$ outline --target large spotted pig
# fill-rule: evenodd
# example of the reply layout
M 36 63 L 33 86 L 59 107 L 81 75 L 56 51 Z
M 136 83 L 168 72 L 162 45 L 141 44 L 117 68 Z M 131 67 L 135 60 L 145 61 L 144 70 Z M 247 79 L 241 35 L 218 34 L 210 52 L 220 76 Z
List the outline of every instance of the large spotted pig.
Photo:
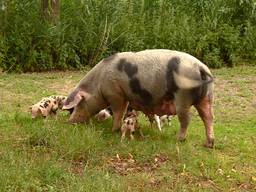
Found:
M 180 122 L 180 131 L 178 135 L 179 140 L 185 139 L 186 134 L 189 121 L 189 110 L 192 105 L 196 108 L 205 126 L 207 140 L 206 147 L 213 147 L 214 143 L 213 120 L 212 104 L 213 98 L 213 77 L 207 66 L 191 55 L 182 52 L 167 50 L 147 50 L 139 52 L 128 52 L 118 53 L 102 60 L 90 71 L 86 75 L 79 83 L 72 93 L 68 97 L 63 108 L 68 109 L 75 108 L 70 118 L 70 122 L 84 122 L 101 110 L 110 105 L 113 111 L 113 131 L 121 127 L 122 118 L 129 102 L 134 109 L 142 111 L 146 114 L 151 115 L 155 114 L 160 115 L 173 115 L 177 114 Z

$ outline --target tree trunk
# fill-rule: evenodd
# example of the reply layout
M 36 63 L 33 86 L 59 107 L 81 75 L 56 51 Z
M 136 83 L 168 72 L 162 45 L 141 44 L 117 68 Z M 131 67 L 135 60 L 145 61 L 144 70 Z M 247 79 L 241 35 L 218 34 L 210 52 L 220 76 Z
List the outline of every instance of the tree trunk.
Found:
M 60 9 L 60 0 L 41 0 L 42 6 L 41 5 L 42 11 L 42 15 L 45 20 L 50 22 L 54 24 L 55 24 L 59 21 Z

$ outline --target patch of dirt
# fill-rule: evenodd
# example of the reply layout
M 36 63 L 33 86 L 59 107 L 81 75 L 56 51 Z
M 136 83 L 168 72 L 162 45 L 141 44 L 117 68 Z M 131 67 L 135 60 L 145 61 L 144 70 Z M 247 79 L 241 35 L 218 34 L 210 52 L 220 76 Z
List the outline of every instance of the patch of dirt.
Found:
M 80 161 L 75 161 L 77 162 L 73 162 L 72 165 L 70 172 L 71 170 L 71 172 L 80 176 L 82 176 L 84 171 L 84 163 Z
M 158 188 L 161 184 L 163 181 L 159 179 L 153 178 L 154 177 L 150 178 L 149 183 L 151 187 Z
M 216 185 L 212 180 L 205 180 L 203 181 L 199 181 L 197 184 L 197 186 L 201 188 L 208 189 L 210 188 L 214 190 L 215 191 L 224 191 Z
M 145 162 L 139 162 L 130 154 L 127 155 L 129 156 L 121 156 L 117 154 L 115 154 L 117 155 L 113 158 L 108 159 L 107 162 L 108 165 L 114 173 L 116 173 L 120 175 L 127 175 L 131 173 L 138 172 L 152 172 L 161 167 L 161 165 L 168 161 L 169 160 L 167 156 L 163 154 L 158 154 L 153 157 L 154 158 Z M 156 181 L 152 181 L 152 184 L 157 185 L 158 182 Z
M 82 176 L 83 176 L 85 168 L 86 166 L 87 168 L 89 161 L 82 157 L 78 158 L 77 158 L 70 161 L 71 165 L 69 169 L 69 173 L 70 172 L 77 175 Z
M 244 191 L 249 191 L 256 190 L 256 185 L 254 185 L 250 183 L 241 183 L 239 184 L 238 185 L 238 189 Z

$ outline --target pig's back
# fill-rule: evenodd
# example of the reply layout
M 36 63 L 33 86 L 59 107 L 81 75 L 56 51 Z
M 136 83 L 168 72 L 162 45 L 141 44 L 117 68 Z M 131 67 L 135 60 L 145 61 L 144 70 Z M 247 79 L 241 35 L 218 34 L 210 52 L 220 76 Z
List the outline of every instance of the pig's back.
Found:
M 118 53 L 107 58 L 102 62 L 105 66 L 104 75 L 103 79 L 108 78 L 106 81 L 114 82 L 116 84 L 121 87 L 124 93 L 128 100 L 133 100 L 146 103 L 144 104 L 152 104 L 156 103 L 164 97 L 170 90 L 170 86 L 175 85 L 173 77 L 173 70 L 181 74 L 181 75 L 198 76 L 200 75 L 198 69 L 200 66 L 204 68 L 210 73 L 209 69 L 202 63 L 194 57 L 188 54 L 181 52 L 169 50 L 159 49 L 154 50 L 148 50 L 137 52 L 126 52 Z

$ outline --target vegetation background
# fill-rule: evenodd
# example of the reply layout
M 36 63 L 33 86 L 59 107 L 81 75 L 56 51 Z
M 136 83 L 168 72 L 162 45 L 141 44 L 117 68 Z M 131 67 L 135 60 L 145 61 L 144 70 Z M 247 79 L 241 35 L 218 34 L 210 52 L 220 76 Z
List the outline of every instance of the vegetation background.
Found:
M 64 191 L 96 191 L 100 192 L 111 191 L 119 192 L 150 191 L 211 191 L 215 192 L 228 191 L 256 191 L 256 117 L 256 72 L 256 0 L 117 0 L 0 0 L 0 191 L 21 192 Z M 127 51 L 136 51 L 153 48 L 164 48 L 185 51 L 195 56 L 213 68 L 221 68 L 212 70 L 215 77 L 215 103 L 214 101 L 216 143 L 214 149 L 207 149 L 202 146 L 205 139 L 205 133 L 202 122 L 194 110 L 186 142 L 179 142 L 175 139 L 180 126 L 176 117 L 172 118 L 171 125 L 164 125 L 162 133 L 155 129 L 150 129 L 148 120 L 142 115 L 138 118 L 146 139 L 142 139 L 137 136 L 134 141 L 126 140 L 120 144 L 120 134 L 111 134 L 112 119 L 99 123 L 93 120 L 88 124 L 71 125 L 66 122 L 69 117 L 67 113 L 59 111 L 57 118 L 38 119 L 32 120 L 27 108 L 45 96 L 56 94 L 67 95 L 90 68 L 102 58 L 116 52 Z M 51 70 L 69 70 L 71 69 L 83 69 L 74 71 L 47 72 Z M 43 73 L 4 73 L 7 72 L 32 72 L 35 71 Z
M 142 0 L 59 0 L 59 10 L 54 21 L 44 18 L 42 2 L 47 2 L 47 0 L 1 0 L 0 5 L 0 68 L 5 71 L 27 72 L 32 71 L 43 71 L 55 69 L 61 70 L 82 68 L 87 65 L 92 66 L 105 56 L 115 52 L 128 51 L 137 51 L 145 49 L 162 48 L 184 51 L 190 53 L 204 62 L 211 67 L 233 66 L 243 63 L 252 63 L 256 58 L 256 5 L 255 0 Z M 49 6 L 48 11 L 56 8 Z

